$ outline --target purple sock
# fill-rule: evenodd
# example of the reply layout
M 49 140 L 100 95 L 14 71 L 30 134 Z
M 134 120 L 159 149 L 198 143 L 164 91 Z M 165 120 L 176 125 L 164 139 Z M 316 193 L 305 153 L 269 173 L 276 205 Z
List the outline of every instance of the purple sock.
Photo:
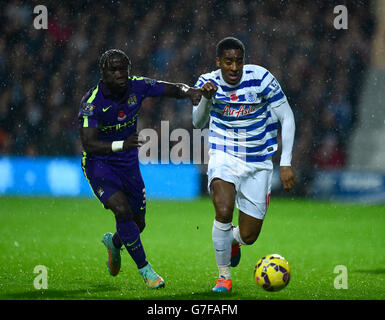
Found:
M 116 248 L 120 249 L 122 246 L 123 245 L 118 234 L 118 232 L 116 232 L 113 234 L 112 241 L 113 243 Z
M 142 268 L 147 264 L 146 257 L 142 243 L 140 237 L 140 233 L 139 229 L 136 224 L 132 219 L 127 221 L 117 221 L 116 224 L 117 232 L 121 241 L 126 248 L 132 258 L 136 264 L 138 268 Z

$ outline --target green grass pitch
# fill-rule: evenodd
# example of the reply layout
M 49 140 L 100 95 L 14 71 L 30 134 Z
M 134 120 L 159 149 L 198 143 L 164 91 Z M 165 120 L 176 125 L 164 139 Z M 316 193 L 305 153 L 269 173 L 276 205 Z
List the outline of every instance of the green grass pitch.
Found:
M 107 254 L 101 240 L 104 233 L 116 230 L 112 213 L 104 209 L 96 199 L 16 198 L 1 197 L 0 202 L 0 299 L 58 299 L 81 300 L 96 299 L 225 300 L 269 300 L 274 299 L 297 300 L 330 300 L 361 299 L 385 300 L 385 272 L 385 206 L 354 205 L 294 199 L 272 199 L 259 239 L 254 245 L 242 247 L 242 258 L 238 267 L 233 269 L 233 291 L 229 296 L 211 293 L 217 271 L 211 240 L 211 231 L 214 213 L 210 198 L 204 198 L 193 202 L 149 201 L 147 211 L 147 227 L 141 235 L 148 259 L 156 271 L 163 276 L 166 282 L 166 288 L 159 290 L 147 290 L 127 252 L 123 252 L 121 273 L 116 277 L 110 276 L 105 265 Z M 292 267 L 291 280 L 286 288 L 278 292 L 266 292 L 257 286 L 253 278 L 254 265 L 260 257 L 271 253 L 279 253 L 287 259 Z M 34 287 L 35 274 L 33 269 L 38 265 L 44 265 L 48 271 L 48 288 L 39 290 Z M 335 266 L 344 265 L 347 271 L 347 289 L 335 289 L 335 279 L 342 273 L 334 273 Z

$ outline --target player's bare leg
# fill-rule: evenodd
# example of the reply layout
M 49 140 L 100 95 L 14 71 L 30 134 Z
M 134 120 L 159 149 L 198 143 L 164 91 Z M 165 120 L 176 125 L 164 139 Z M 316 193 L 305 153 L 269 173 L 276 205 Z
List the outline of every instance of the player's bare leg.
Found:
M 216 285 L 213 289 L 213 291 L 222 292 L 226 292 L 231 291 L 232 287 L 230 268 L 231 260 L 231 248 L 233 240 L 232 226 L 232 222 L 235 199 L 235 188 L 233 184 L 217 178 L 211 182 L 210 188 L 212 200 L 215 208 L 215 219 L 213 224 L 212 235 L 213 244 L 215 252 L 216 260 L 219 271 L 219 277 Z
M 239 218 L 238 216 L 239 226 L 234 229 L 234 237 L 236 241 L 244 245 L 250 245 L 254 243 L 257 239 L 260 233 L 263 224 L 263 220 L 253 217 L 239 210 Z
M 218 178 L 214 178 L 210 185 L 211 196 L 215 209 L 215 220 L 222 223 L 232 223 L 233 214 L 235 199 L 235 189 L 234 184 L 220 179 Z

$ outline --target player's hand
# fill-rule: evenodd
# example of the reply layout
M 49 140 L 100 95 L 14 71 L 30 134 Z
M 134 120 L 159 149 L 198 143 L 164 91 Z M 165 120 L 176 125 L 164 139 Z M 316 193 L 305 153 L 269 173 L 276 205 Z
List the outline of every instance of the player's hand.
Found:
M 284 189 L 284 190 L 289 191 L 294 187 L 296 180 L 294 172 L 291 166 L 281 166 L 280 169 L 280 177 L 282 185 Z
M 201 90 L 199 89 L 189 88 L 189 89 L 186 94 L 194 106 L 199 104 L 202 94 Z
M 125 150 L 127 151 L 135 147 L 139 147 L 145 142 L 140 138 L 138 133 L 134 133 L 125 140 L 123 144 L 123 150 Z
M 208 81 L 200 89 L 203 95 L 206 99 L 211 99 L 216 92 L 218 88 L 217 87 L 213 82 L 209 81 Z

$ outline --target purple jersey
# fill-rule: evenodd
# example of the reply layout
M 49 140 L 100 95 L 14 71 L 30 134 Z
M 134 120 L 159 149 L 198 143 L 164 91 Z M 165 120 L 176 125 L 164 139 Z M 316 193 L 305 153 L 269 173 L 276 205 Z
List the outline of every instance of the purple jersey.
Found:
M 81 108 L 78 117 L 80 127 L 91 127 L 98 128 L 98 139 L 105 141 L 111 141 L 125 140 L 131 135 L 137 131 L 137 120 L 142 102 L 146 97 L 162 96 L 164 92 L 164 83 L 155 81 L 156 80 L 140 77 L 133 76 L 129 78 L 129 84 L 125 93 L 119 100 L 115 100 L 110 92 L 101 79 L 97 86 L 88 91 L 81 101 Z M 138 148 L 133 148 L 129 151 L 113 152 L 105 155 L 83 154 L 88 160 L 100 160 L 132 166 L 138 164 Z

